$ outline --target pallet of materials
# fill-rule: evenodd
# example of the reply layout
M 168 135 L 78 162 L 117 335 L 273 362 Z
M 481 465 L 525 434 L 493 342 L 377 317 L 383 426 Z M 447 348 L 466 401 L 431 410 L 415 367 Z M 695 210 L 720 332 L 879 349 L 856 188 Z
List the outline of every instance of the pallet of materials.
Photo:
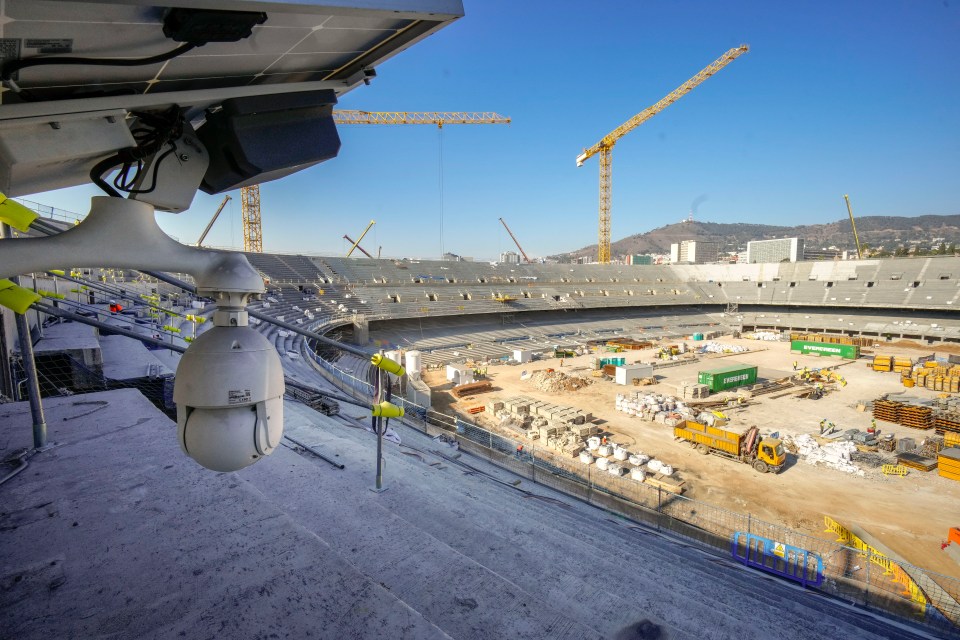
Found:
M 952 435 L 958 439 L 958 444 L 960 444 L 960 414 L 953 413 L 941 412 L 936 415 L 935 420 L 935 427 L 937 433 L 946 437 Z M 947 446 L 950 446 L 948 442 Z
M 683 493 L 685 482 L 672 477 L 657 473 L 658 474 L 647 476 L 644 480 L 645 483 L 655 486 L 661 489 L 678 495 Z
M 952 447 L 941 450 L 938 457 L 938 471 L 939 475 L 956 481 L 960 481 L 960 447 Z
M 927 472 L 931 471 L 938 467 L 938 460 L 934 458 L 930 458 L 911 453 L 899 453 L 897 457 L 898 464 L 909 468 Z
M 461 398 L 489 391 L 492 389 L 492 383 L 489 381 L 481 381 L 455 386 L 451 392 L 457 398 Z

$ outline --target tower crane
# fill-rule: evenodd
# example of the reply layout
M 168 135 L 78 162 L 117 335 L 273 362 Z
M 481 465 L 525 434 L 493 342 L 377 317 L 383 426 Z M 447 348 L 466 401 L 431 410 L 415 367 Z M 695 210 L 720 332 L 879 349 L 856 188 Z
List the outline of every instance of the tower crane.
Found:
M 612 149 L 621 138 L 672 104 L 737 58 L 750 50 L 747 44 L 731 49 L 654 105 L 637 114 L 609 133 L 593 146 L 584 150 L 576 159 L 578 168 L 593 155 L 600 154 L 599 225 L 598 262 L 607 265 L 610 261 L 611 193 Z
M 513 240 L 524 259 L 528 263 L 532 262 L 522 248 L 520 244 L 502 217 L 499 220 L 507 231 L 510 236 Z
M 861 245 L 858 237 L 851 205 L 850 203 L 849 196 L 845 193 L 844 198 L 850 219 L 853 234 L 856 246 L 858 260 L 863 258 Z
M 332 112 L 335 124 L 340 125 L 366 124 L 381 125 L 435 125 L 441 129 L 445 125 L 492 124 L 509 124 L 512 119 L 494 112 L 377 112 L 354 110 L 340 110 Z M 262 252 L 262 233 L 260 213 L 259 184 L 241 188 L 241 195 L 244 241 L 244 250 Z

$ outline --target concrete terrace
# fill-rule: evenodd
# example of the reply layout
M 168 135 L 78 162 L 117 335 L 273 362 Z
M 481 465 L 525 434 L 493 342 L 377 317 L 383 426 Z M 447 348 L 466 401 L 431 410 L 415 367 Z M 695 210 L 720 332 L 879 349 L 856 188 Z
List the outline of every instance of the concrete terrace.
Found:
M 327 418 L 288 401 L 286 432 L 346 465 L 342 472 L 307 453 L 280 447 L 269 459 L 235 474 L 206 472 L 178 451 L 174 425 L 134 390 L 121 390 L 45 400 L 52 447 L 30 459 L 28 467 L 2 487 L 4 506 L 0 521 L 0 626 L 10 638 L 267 638 L 544 638 L 657 637 L 666 639 L 871 638 L 909 639 L 923 637 L 905 628 L 752 571 L 525 481 L 515 488 L 513 475 L 403 428 L 404 446 L 386 446 L 386 493 L 372 493 L 375 438 L 348 417 Z M 26 402 L 0 406 L 4 428 L 0 445 L 5 459 L 29 445 L 30 419 Z

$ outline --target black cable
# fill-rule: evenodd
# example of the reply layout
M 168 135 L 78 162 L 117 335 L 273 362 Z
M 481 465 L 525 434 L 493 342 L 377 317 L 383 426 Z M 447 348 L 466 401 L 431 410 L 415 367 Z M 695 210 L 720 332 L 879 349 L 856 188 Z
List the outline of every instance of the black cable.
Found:
M 134 59 L 118 58 L 57 57 L 34 57 L 18 60 L 14 60 L 3 64 L 0 79 L 6 82 L 10 80 L 13 74 L 23 69 L 36 66 L 65 65 L 117 66 L 124 67 L 149 65 L 167 61 L 183 54 L 195 48 L 200 45 L 190 43 L 186 43 L 168 52 L 145 58 Z
M 131 132 L 138 146 L 124 149 L 98 163 L 91 169 L 90 176 L 91 181 L 112 197 L 122 197 L 120 191 L 132 194 L 150 193 L 156 189 L 160 163 L 176 150 L 175 143 L 153 162 L 152 183 L 149 188 L 137 190 L 133 188 L 144 166 L 143 160 L 158 151 L 164 146 L 182 135 L 184 120 L 179 106 L 174 105 L 160 114 L 147 112 L 130 112 L 138 121 L 138 126 Z M 102 176 L 118 165 L 122 167 L 114 179 L 112 188 Z M 129 175 L 135 164 L 137 171 Z

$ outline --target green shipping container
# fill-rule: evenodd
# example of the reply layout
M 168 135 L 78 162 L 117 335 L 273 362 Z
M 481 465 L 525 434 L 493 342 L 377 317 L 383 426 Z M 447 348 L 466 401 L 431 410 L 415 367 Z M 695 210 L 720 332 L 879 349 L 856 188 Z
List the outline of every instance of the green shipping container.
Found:
M 838 356 L 842 358 L 851 360 L 859 358 L 861 348 L 857 345 L 852 345 L 825 343 L 806 341 L 791 341 L 791 351 L 799 352 L 802 354 L 816 354 L 824 356 Z
M 707 385 L 712 392 L 717 392 L 742 386 L 747 385 L 755 384 L 757 380 L 757 366 L 752 366 L 737 365 L 723 368 L 698 372 L 698 383 Z

